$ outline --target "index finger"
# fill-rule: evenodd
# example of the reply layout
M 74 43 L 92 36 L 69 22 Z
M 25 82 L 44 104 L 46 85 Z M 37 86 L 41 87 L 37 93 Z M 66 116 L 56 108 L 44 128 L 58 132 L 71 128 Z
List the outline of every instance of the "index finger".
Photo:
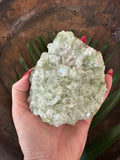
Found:
M 27 102 L 27 96 L 26 91 L 28 91 L 30 86 L 29 79 L 30 74 L 28 74 L 23 77 L 12 86 L 12 100 L 13 104 L 17 104 L 23 102 Z

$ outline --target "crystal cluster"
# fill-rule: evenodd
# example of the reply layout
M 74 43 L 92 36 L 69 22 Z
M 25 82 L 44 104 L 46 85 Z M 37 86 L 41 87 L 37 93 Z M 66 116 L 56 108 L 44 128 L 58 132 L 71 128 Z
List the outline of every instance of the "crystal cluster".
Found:
M 29 101 L 30 110 L 36 115 L 40 115 L 41 119 L 46 122 L 55 126 L 59 126 L 66 123 L 69 124 L 74 125 L 78 120 L 82 119 L 86 119 L 90 118 L 94 114 L 95 114 L 103 101 L 106 89 L 105 79 L 105 75 L 104 73 L 105 67 L 101 53 L 92 48 L 84 43 L 79 39 L 71 32 L 66 31 L 60 31 L 57 35 L 53 42 L 48 44 L 48 52 L 43 52 L 40 59 L 39 59 L 35 68 L 31 73 L 30 80 L 31 83 L 30 94 L 28 101 Z

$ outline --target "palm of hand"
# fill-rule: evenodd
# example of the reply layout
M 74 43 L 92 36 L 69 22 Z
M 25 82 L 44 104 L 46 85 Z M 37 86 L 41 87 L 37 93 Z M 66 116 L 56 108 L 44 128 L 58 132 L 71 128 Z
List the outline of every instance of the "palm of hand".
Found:
M 16 108 L 15 113 L 13 110 L 13 115 L 15 124 L 19 139 L 21 147 L 23 152 L 26 157 L 32 157 L 35 159 L 46 157 L 46 159 L 64 159 L 75 160 L 79 159 L 79 158 L 82 153 L 85 143 L 89 126 L 90 120 L 80 121 L 77 122 L 75 126 L 73 126 L 65 124 L 59 127 L 55 127 L 46 123 L 43 123 L 40 117 L 38 116 L 34 116 L 30 111 L 28 108 L 28 104 L 26 103 L 21 103 L 20 106 L 16 106 Z

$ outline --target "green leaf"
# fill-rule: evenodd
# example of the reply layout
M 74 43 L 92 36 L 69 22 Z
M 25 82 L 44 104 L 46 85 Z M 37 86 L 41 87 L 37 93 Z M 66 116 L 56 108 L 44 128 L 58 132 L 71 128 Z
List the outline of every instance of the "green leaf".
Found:
M 91 41 L 93 38 L 92 36 L 91 36 L 87 38 L 86 44 L 89 45 Z
M 9 77 L 9 82 L 11 86 L 16 82 L 10 78 Z
M 118 90 L 113 93 L 113 94 L 108 97 L 102 105 L 101 107 L 97 113 L 94 117 L 91 124 L 90 129 L 90 130 L 94 128 L 108 113 L 120 102 L 120 89 L 118 89 Z
M 27 50 L 33 64 L 34 66 L 37 62 L 37 61 L 33 53 L 32 49 L 30 45 L 31 44 L 27 42 L 26 44 Z
M 31 41 L 30 39 L 30 44 L 34 51 L 37 57 L 40 58 L 41 53 L 40 52 L 38 48 L 32 39 Z
M 20 78 L 20 77 L 17 71 L 16 72 L 16 68 L 14 66 L 14 70 L 16 77 L 16 79 L 19 80 Z
M 103 134 L 99 137 L 94 140 L 89 144 L 86 146 L 81 158 L 79 159 L 82 160 L 93 160 L 95 158 L 100 154 L 106 149 L 114 142 L 120 137 L 120 124 L 117 125 L 108 131 Z
M 75 36 L 76 34 L 76 30 L 72 29 L 74 30 L 70 30 L 74 33 Z
M 46 49 L 47 47 L 48 42 L 46 41 L 45 37 L 41 35 L 41 36 L 38 37 L 42 40 L 41 41 L 45 47 Z
M 54 36 L 52 32 L 48 32 L 48 36 L 51 42 L 53 42 L 54 38 Z
M 107 49 L 109 45 L 107 41 L 100 50 L 103 55 Z
M 55 32 L 56 36 L 60 31 L 56 30 Z
M 78 37 L 79 38 L 81 38 L 83 35 L 81 32 Z
M 120 79 L 120 71 L 117 75 L 113 76 L 113 80 L 112 85 L 115 85 Z
M 94 40 L 90 46 L 93 48 L 96 48 L 97 44 L 98 44 L 98 40 Z
M 109 56 L 107 58 L 105 61 L 105 64 L 110 60 L 118 48 L 117 46 L 116 46 Z
M 21 54 L 19 50 L 19 58 L 21 65 L 25 72 L 29 70 L 29 68 Z
M 42 43 L 39 37 L 37 37 L 36 40 L 39 45 L 40 48 L 42 52 L 46 52 L 47 50 L 47 48 L 46 50 Z

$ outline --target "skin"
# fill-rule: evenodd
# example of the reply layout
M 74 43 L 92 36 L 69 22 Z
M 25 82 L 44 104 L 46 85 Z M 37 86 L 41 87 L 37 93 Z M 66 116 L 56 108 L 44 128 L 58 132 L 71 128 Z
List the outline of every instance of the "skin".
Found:
M 80 158 L 84 148 L 86 141 L 90 124 L 93 117 L 89 119 L 84 120 L 80 120 L 73 126 L 66 124 L 62 125 L 58 127 L 42 122 L 41 118 L 32 114 L 29 109 L 29 106 L 27 102 L 27 98 L 26 91 L 28 91 L 30 87 L 29 80 L 30 72 L 26 72 L 28 73 L 12 86 L 12 115 L 14 123 L 18 136 L 20 146 L 24 155 L 24 160 L 77 160 Z M 107 90 L 105 96 L 105 100 L 109 93 L 111 88 L 112 82 L 112 78 L 111 74 L 113 74 L 113 70 L 111 68 L 105 76 L 105 80 L 107 88 Z

